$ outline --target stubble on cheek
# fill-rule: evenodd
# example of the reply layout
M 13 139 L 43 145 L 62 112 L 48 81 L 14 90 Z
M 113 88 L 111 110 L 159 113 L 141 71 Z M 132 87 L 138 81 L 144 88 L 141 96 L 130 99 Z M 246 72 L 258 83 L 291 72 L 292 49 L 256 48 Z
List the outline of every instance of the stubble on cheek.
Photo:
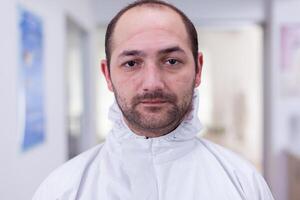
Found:
M 167 93 L 161 90 L 146 92 L 142 94 L 138 94 L 132 97 L 128 96 L 124 91 L 118 92 L 114 86 L 113 87 L 115 98 L 120 109 L 128 126 L 134 130 L 140 130 L 143 132 L 161 133 L 166 134 L 174 129 L 184 120 L 185 116 L 189 114 L 192 109 L 192 101 L 194 86 L 194 81 L 190 82 L 190 80 L 185 82 L 185 85 L 188 85 L 184 91 L 183 90 L 179 99 L 176 94 L 172 93 Z M 149 104 L 143 105 L 143 101 L 153 100 L 157 100 L 167 102 L 162 105 L 153 105 Z
M 126 99 L 122 97 L 116 92 L 115 93 L 117 102 L 125 118 L 130 125 L 140 130 L 156 132 L 162 130 L 172 130 L 177 127 L 179 123 L 183 120 L 184 116 L 191 110 L 191 98 L 192 92 L 184 95 L 180 104 L 178 104 L 178 100 L 175 94 L 167 94 L 160 91 L 150 92 L 141 95 L 137 95 L 130 100 Z M 165 105 L 159 106 L 143 106 L 141 102 L 144 100 L 155 99 L 159 99 L 166 102 Z

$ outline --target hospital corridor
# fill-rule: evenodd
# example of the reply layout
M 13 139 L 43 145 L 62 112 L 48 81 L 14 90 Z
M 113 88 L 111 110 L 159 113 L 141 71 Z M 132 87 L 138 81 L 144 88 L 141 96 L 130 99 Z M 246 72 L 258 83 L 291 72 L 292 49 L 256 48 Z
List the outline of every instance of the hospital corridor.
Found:
M 30 200 L 44 180 L 56 169 L 80 154 L 106 141 L 110 144 L 110 140 L 115 131 L 116 111 L 124 115 L 127 124 L 126 114 L 115 95 L 117 90 L 114 85 L 110 87 L 107 76 L 116 71 L 110 71 L 105 74 L 103 61 L 107 55 L 105 38 L 108 24 L 118 11 L 134 1 L 126 0 L 1 0 L 0 5 L 0 130 L 0 200 Z M 183 11 L 196 27 L 199 52 L 203 54 L 203 61 L 200 84 L 193 92 L 193 117 L 199 119 L 196 130 L 196 138 L 214 143 L 228 149 L 244 159 L 264 178 L 275 200 L 300 200 L 300 4 L 299 0 L 185 0 L 169 0 L 168 2 Z M 131 157 L 124 152 L 124 166 L 133 166 L 130 170 L 135 171 Z M 108 167 L 108 174 L 116 171 L 116 167 Z M 122 88 L 130 88 L 133 83 L 129 81 Z M 173 31 L 179 30 L 179 24 L 173 24 Z M 127 95 L 131 93 L 123 90 L 120 94 Z M 157 23 L 162 23 L 164 19 L 157 19 Z M 176 153 L 175 148 L 168 160 Z M 190 197 L 177 197 L 183 199 L 189 200 Z M 127 70 L 126 75 L 134 72 Z M 138 26 L 134 20 L 130 23 Z M 199 171 L 206 167 L 200 166 Z M 131 150 L 136 147 L 128 146 Z M 180 138 L 185 136 L 175 135 Z

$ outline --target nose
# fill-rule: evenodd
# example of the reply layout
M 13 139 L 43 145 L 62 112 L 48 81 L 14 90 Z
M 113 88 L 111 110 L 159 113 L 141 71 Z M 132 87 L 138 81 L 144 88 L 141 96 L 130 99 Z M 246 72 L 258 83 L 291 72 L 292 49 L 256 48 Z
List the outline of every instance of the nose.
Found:
M 148 91 L 163 90 L 165 86 L 164 78 L 163 77 L 163 73 L 161 69 L 154 63 L 149 63 L 144 69 L 142 87 L 143 91 Z

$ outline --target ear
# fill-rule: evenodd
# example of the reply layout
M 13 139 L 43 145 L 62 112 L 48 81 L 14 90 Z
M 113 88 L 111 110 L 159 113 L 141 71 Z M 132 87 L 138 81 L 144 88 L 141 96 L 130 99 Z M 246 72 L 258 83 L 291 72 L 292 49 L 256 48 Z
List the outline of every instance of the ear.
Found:
M 201 78 L 203 63 L 203 54 L 200 52 L 199 51 L 197 60 L 198 64 L 198 68 L 196 73 L 195 84 L 195 88 L 199 86 L 201 82 Z
M 101 59 L 101 70 L 106 80 L 107 86 L 109 90 L 113 92 L 113 90 L 111 78 L 109 68 L 107 64 L 107 60 L 103 59 L 102 61 Z

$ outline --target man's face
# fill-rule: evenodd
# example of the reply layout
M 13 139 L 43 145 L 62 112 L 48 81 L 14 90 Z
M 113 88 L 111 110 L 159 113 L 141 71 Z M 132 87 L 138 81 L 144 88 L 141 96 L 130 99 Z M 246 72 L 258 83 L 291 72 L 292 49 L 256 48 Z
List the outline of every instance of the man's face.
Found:
M 119 20 L 114 31 L 111 51 L 110 74 L 105 61 L 101 64 L 110 90 L 114 92 L 118 104 L 122 112 L 129 127 L 137 134 L 152 137 L 158 136 L 166 134 L 176 128 L 190 110 L 194 88 L 200 84 L 201 68 L 201 63 L 199 63 L 199 72 L 195 72 L 195 65 L 187 33 L 184 25 L 179 15 L 167 8 L 151 8 L 143 6 L 128 10 Z

